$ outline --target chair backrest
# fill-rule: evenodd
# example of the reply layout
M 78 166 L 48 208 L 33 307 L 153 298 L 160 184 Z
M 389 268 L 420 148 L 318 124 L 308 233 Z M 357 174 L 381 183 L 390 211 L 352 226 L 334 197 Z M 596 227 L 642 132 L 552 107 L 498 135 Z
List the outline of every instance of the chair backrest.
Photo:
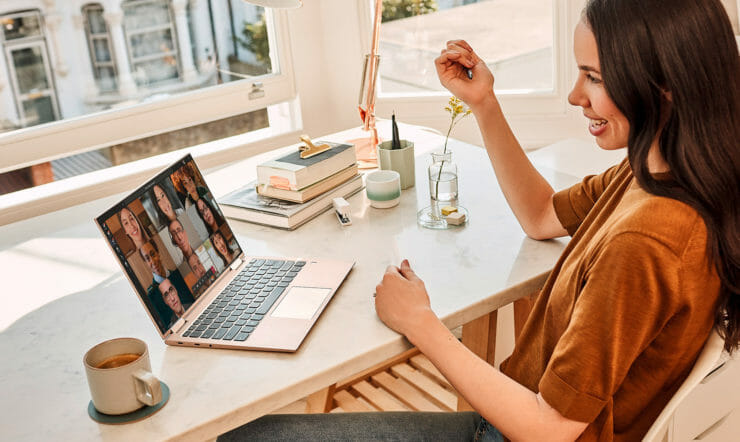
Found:
M 705 344 L 691 371 L 688 376 L 664 408 L 651 427 L 643 439 L 643 442 L 658 442 L 667 441 L 669 425 L 677 408 L 689 394 L 712 370 L 722 355 L 724 341 L 714 330 L 710 335 Z

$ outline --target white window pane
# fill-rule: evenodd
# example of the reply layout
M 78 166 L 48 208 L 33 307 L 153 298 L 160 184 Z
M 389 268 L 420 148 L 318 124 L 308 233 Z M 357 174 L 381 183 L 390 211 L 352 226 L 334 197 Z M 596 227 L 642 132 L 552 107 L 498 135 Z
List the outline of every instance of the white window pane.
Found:
M 101 92 L 112 92 L 117 89 L 117 85 L 115 71 L 112 67 L 100 67 L 96 69 L 97 73 L 97 86 Z
M 152 0 L 154 1 L 134 1 L 124 3 L 123 7 L 125 15 L 124 25 L 126 29 L 132 30 L 146 28 L 159 25 L 170 21 L 169 7 L 167 1 Z
M 107 38 L 97 38 L 93 40 L 95 59 L 96 62 L 105 62 L 111 60 L 111 56 Z
M 438 80 L 433 62 L 448 40 L 459 38 L 469 42 L 494 73 L 496 79 L 494 87 L 498 90 L 549 90 L 553 89 L 552 41 L 553 31 L 552 0 L 384 0 L 384 22 L 381 28 L 380 45 L 381 60 L 380 64 L 381 90 L 385 93 L 425 93 L 444 90 Z
M 26 122 L 26 126 L 31 126 L 55 120 L 54 110 L 52 100 L 49 96 L 39 96 L 23 101 L 23 111 Z
M 141 57 L 155 54 L 173 52 L 175 48 L 171 31 L 168 29 L 164 30 L 154 31 L 138 34 L 130 38 L 131 50 L 133 57 Z
M 43 57 L 41 46 L 35 46 L 11 51 L 13 65 L 18 83 L 18 88 L 21 94 L 25 94 L 47 89 L 49 87 L 49 83 Z
M 94 6 L 90 7 L 86 7 L 87 19 L 88 25 L 92 34 L 107 34 L 107 29 L 106 24 L 103 17 L 103 11 L 102 7 L 98 6 Z

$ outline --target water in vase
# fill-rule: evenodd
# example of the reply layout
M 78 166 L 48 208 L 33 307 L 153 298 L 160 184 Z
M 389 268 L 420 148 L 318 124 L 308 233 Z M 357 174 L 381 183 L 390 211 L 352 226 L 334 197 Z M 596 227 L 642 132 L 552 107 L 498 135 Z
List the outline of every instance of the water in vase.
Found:
M 431 176 L 429 181 L 431 200 L 434 213 L 438 215 L 441 213 L 439 209 L 445 206 L 457 206 L 458 194 L 458 181 L 457 174 L 443 171 L 441 174 Z

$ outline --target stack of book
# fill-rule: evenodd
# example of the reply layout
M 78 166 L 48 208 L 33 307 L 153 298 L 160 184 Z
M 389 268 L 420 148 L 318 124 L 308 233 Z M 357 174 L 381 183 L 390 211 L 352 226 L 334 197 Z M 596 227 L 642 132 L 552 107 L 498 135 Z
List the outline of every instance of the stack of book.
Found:
M 257 166 L 257 180 L 250 183 L 226 195 L 220 199 L 221 208 L 225 216 L 246 221 L 292 230 L 330 208 L 334 198 L 350 196 L 362 189 L 362 179 L 358 172 L 355 148 L 353 145 L 324 142 L 320 142 L 331 145 L 330 149 L 305 159 L 301 158 L 298 150 L 292 153 L 261 164 Z

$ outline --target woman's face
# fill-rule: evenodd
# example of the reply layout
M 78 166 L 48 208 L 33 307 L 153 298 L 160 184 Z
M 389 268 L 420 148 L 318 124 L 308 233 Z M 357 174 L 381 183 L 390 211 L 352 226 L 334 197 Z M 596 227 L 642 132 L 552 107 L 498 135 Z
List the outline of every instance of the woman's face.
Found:
M 153 188 L 157 204 L 162 211 L 170 220 L 175 220 L 176 216 L 169 200 L 162 188 L 158 186 L 154 186 Z
M 206 224 L 211 225 L 215 224 L 215 219 L 211 210 L 208 206 L 203 200 L 204 199 L 199 199 L 196 203 L 198 210 Z
M 222 254 L 227 257 L 229 256 L 229 251 L 226 245 L 224 238 L 219 234 L 217 234 L 213 236 L 213 243 L 217 250 Z
M 574 52 L 579 71 L 577 80 L 568 97 L 569 104 L 581 107 L 585 116 L 589 119 L 589 131 L 596 139 L 597 144 L 602 148 L 608 150 L 621 148 L 627 146 L 629 133 L 629 122 L 609 96 L 604 86 L 602 76 L 597 44 L 593 33 L 587 24 L 582 20 L 577 26 L 574 35 Z
M 183 171 L 180 175 L 180 181 L 183 186 L 188 194 L 195 199 L 198 197 L 196 186 L 192 178 Z
M 133 214 L 128 208 L 123 208 L 120 215 L 122 227 L 127 235 L 134 239 L 142 239 L 142 232 L 139 224 Z

